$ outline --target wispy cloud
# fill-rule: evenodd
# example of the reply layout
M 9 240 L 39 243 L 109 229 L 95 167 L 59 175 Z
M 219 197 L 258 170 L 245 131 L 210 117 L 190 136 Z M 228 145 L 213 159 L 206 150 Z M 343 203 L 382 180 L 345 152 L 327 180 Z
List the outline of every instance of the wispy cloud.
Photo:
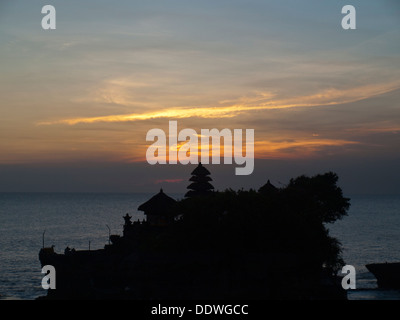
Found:
M 358 128 L 354 128 L 348 129 L 345 131 L 358 133 L 362 134 L 379 133 L 389 133 L 396 134 L 400 133 L 400 127 L 396 127 L 390 126 L 388 127 L 383 127 L 365 128 L 366 127 Z
M 335 139 L 322 139 L 316 138 L 310 139 L 306 139 L 301 139 L 282 141 L 259 141 L 255 143 L 256 158 L 263 159 L 283 158 L 306 157 L 310 156 L 315 155 L 315 153 L 325 148 L 330 147 L 342 147 L 347 145 L 351 145 L 360 144 L 360 142 L 354 141 Z
M 282 99 L 269 92 L 260 92 L 252 96 L 242 97 L 232 104 L 233 101 L 220 101 L 219 106 L 191 107 L 177 107 L 142 113 L 121 114 L 93 117 L 81 117 L 49 121 L 43 121 L 36 124 L 41 125 L 46 125 L 65 124 L 69 125 L 84 124 L 89 124 L 101 122 L 109 122 L 113 123 L 122 122 L 128 122 L 164 118 L 175 119 L 190 118 L 194 117 L 203 118 L 231 118 L 250 111 L 258 111 L 274 109 L 283 109 L 305 107 L 330 106 L 354 102 L 389 92 L 398 89 L 400 85 L 399 83 L 387 83 L 383 84 L 366 85 L 342 90 L 331 88 L 313 94 Z

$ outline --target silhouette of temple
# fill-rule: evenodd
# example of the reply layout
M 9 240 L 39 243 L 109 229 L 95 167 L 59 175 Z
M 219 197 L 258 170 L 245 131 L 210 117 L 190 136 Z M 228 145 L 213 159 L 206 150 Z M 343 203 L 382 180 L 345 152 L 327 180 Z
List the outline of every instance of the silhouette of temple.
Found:
M 140 211 L 144 211 L 144 213 L 147 217 L 147 223 L 152 226 L 162 226 L 170 224 L 174 221 L 174 207 L 176 203 L 176 200 L 170 197 L 163 192 L 162 188 L 159 193 L 154 196 L 146 202 L 139 206 L 138 209 Z
M 200 162 L 196 169 L 195 168 L 191 174 L 193 176 L 188 180 L 192 182 L 188 187 L 186 188 L 190 190 L 185 194 L 185 197 L 192 197 L 206 195 L 210 193 L 211 193 L 214 188 L 212 184 L 208 181 L 212 181 L 212 179 L 208 176 L 211 174 Z
M 302 176 L 291 180 L 288 186 L 279 189 L 269 181 L 258 190 L 214 192 L 209 171 L 200 163 L 192 173 L 186 199 L 177 201 L 165 194 L 162 190 L 137 208 L 147 216 L 147 221 L 131 221 L 132 217 L 127 213 L 123 216 L 124 222 L 123 236 L 109 235 L 110 243 L 97 250 L 78 250 L 66 248 L 64 254 L 55 253 L 54 247 L 41 249 L 38 254 L 41 266 L 52 265 L 57 271 L 57 290 L 48 290 L 46 299 L 128 299 L 140 301 L 185 300 L 209 299 L 258 300 L 308 300 L 347 299 L 347 294 L 342 285 L 342 277 L 336 275 L 344 263 L 340 255 L 341 247 L 339 241 L 331 237 L 323 224 L 331 223 L 345 215 L 350 205 L 349 199 L 343 197 L 341 189 L 336 186 L 337 175 L 331 172 L 311 177 Z M 385 263 L 383 277 L 392 277 L 392 273 Z M 212 193 L 210 197 L 196 197 Z
M 269 179 L 266 184 L 261 187 L 260 188 L 258 191 L 259 193 L 268 195 L 270 194 L 274 194 L 278 192 L 279 190 L 278 188 L 273 185 L 270 181 Z

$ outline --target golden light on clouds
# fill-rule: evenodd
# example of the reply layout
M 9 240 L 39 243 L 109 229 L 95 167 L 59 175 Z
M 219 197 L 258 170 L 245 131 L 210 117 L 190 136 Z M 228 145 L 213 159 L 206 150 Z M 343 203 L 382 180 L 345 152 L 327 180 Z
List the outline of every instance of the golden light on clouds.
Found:
M 391 6 L 367 4 L 362 11 L 363 26 L 354 31 L 344 31 L 340 26 L 341 14 L 327 0 L 317 8 L 294 1 L 290 8 L 281 2 L 259 1 L 254 5 L 218 5 L 192 1 L 193 5 L 171 4 L 164 8 L 149 2 L 129 2 L 116 6 L 109 1 L 95 10 L 86 1 L 79 3 L 79 18 L 73 4 L 60 9 L 63 21 L 57 33 L 44 31 L 37 25 L 41 18 L 33 1 L 8 1 L 6 13 L 0 12 L 1 36 L 0 56 L 2 61 L 0 123 L 0 165 L 14 187 L 4 186 L 2 190 L 48 191 L 58 182 L 61 190 L 81 190 L 81 185 L 92 184 L 87 190 L 97 190 L 103 172 L 106 185 L 121 173 L 121 182 L 129 179 L 124 188 L 120 181 L 106 190 L 128 190 L 132 184 L 141 185 L 136 190 L 140 191 L 147 178 L 178 187 L 181 169 L 176 166 L 151 166 L 147 162 L 146 153 L 154 141 L 148 141 L 145 134 L 157 127 L 166 133 L 166 156 L 169 163 L 169 151 L 188 157 L 185 140 L 168 147 L 172 134 L 168 130 L 169 121 L 178 121 L 178 129 L 192 128 L 197 133 L 198 147 L 190 150 L 195 157 L 219 157 L 224 164 L 224 143 L 210 145 L 207 151 L 201 147 L 201 129 L 254 130 L 255 181 L 264 173 L 278 177 L 287 175 L 291 172 L 350 168 L 350 176 L 358 173 L 361 181 L 371 173 L 378 176 L 378 168 L 384 172 L 375 181 L 375 185 L 386 185 L 386 180 L 396 180 L 392 185 L 398 186 L 399 177 L 394 178 L 398 164 L 400 145 L 400 58 L 399 54 L 400 34 L 398 17 Z M 74 171 L 81 166 L 87 168 L 101 168 L 92 176 L 86 176 L 86 171 Z M 215 173 L 225 177 L 234 172 L 217 166 Z M 63 186 L 74 175 L 79 176 L 79 183 Z M 12 166 L 30 169 L 13 174 Z M 55 168 L 72 168 L 69 175 Z M 39 187 L 47 178 L 50 187 Z M 242 180 L 231 179 L 239 188 Z M 33 187 L 27 187 L 23 181 L 31 181 Z M 35 168 L 46 168 L 45 175 Z M 239 156 L 232 145 L 232 154 Z M 63 177 L 52 176 L 61 172 Z
M 255 143 L 256 157 L 263 159 L 288 158 L 310 157 L 313 156 L 324 148 L 329 147 L 342 147 L 348 145 L 354 145 L 359 144 L 359 142 L 353 141 L 333 139 L 303 139 L 288 140 L 284 141 L 259 141 Z
M 121 114 L 93 117 L 81 117 L 39 122 L 37 126 L 44 128 L 59 125 L 89 125 L 98 123 L 115 124 L 129 122 L 142 121 L 144 126 L 148 126 L 150 120 L 157 119 L 175 120 L 188 118 L 209 119 L 225 119 L 223 127 L 229 127 L 230 120 L 245 115 L 252 118 L 252 112 L 257 111 L 315 107 L 334 106 L 366 99 L 393 91 L 399 87 L 399 83 L 393 83 L 367 85 L 340 90 L 336 89 L 327 89 L 306 95 L 283 98 L 272 92 L 258 92 L 252 95 L 242 96 L 235 100 L 219 100 L 214 106 L 161 108 L 157 110 L 153 107 L 144 106 L 144 110 L 152 110 L 143 113 Z M 287 159 L 312 157 L 322 151 L 336 149 L 359 144 L 351 135 L 345 138 L 341 135 L 335 137 L 336 132 L 328 138 L 321 138 L 320 134 L 313 131 L 309 137 L 304 135 L 297 136 L 292 133 L 280 130 L 276 132 L 266 130 L 257 132 L 254 146 L 255 158 L 264 159 Z M 111 103 L 118 102 L 129 107 L 131 103 L 127 89 L 134 87 L 147 87 L 146 84 L 134 83 L 114 80 L 110 82 L 113 90 L 104 91 L 97 97 L 96 102 Z M 120 144 L 112 146 L 114 154 L 121 155 L 121 161 L 134 162 L 146 161 L 146 150 L 152 143 L 145 143 L 145 132 L 148 128 L 144 132 L 141 141 L 139 137 L 129 143 L 133 146 L 130 152 L 119 150 Z M 366 128 L 354 128 L 352 133 L 383 132 L 397 132 L 397 128 L 382 125 L 382 129 Z M 167 147 L 167 163 L 169 160 L 169 151 L 178 152 L 186 142 L 181 140 L 177 145 Z M 190 152 L 200 158 L 202 149 L 200 141 L 201 135 L 197 134 L 199 141 L 198 148 L 191 148 Z M 220 156 L 224 156 L 224 147 L 222 139 L 218 147 Z M 217 156 L 216 148 L 210 145 L 209 154 L 210 160 L 214 152 Z M 207 121 L 201 125 L 207 127 Z M 257 118 L 256 114 L 253 118 Z
M 327 139 L 315 138 L 315 136 L 311 138 L 288 139 L 279 141 L 270 140 L 260 141 L 254 141 L 254 149 L 255 151 L 254 158 L 263 159 L 281 159 L 304 158 L 312 157 L 325 148 L 330 147 L 341 147 L 360 144 L 360 142 L 340 139 Z M 221 143 L 218 151 L 215 146 L 212 146 L 207 150 L 211 164 L 214 153 L 221 157 L 221 163 L 224 163 L 223 158 L 225 154 L 224 151 L 224 145 L 221 139 Z M 169 162 L 169 152 L 171 151 L 177 153 L 186 142 L 178 142 L 178 145 L 167 146 L 165 151 L 167 163 Z M 190 148 L 190 152 L 185 153 L 189 157 L 192 153 L 200 159 L 202 151 L 202 147 L 199 140 L 198 148 Z M 232 148 L 232 156 L 241 156 L 242 152 Z M 141 159 L 135 159 L 145 161 L 145 156 Z M 246 152 L 245 145 L 242 151 Z
M 196 117 L 201 118 L 231 118 L 252 111 L 258 111 L 274 109 L 282 109 L 306 107 L 329 106 L 355 102 L 392 91 L 399 87 L 400 83 L 389 83 L 385 84 L 367 85 L 343 90 L 333 89 L 327 89 L 313 94 L 282 99 L 277 98 L 274 94 L 266 92 L 257 93 L 254 97 L 240 97 L 236 103 L 225 106 L 224 104 L 231 103 L 233 101 L 221 101 L 219 106 L 189 107 L 178 107 L 165 109 L 161 108 L 160 110 L 141 113 L 124 114 L 93 117 L 81 117 L 50 121 L 42 121 L 37 123 L 37 125 L 46 125 L 65 124 L 69 125 L 84 124 L 89 124 L 101 122 L 115 123 L 120 122 L 127 122 L 165 118 L 166 119 L 179 119 Z M 118 101 L 121 103 L 126 103 L 127 99 L 118 95 Z M 116 100 L 110 96 L 104 96 L 105 102 Z

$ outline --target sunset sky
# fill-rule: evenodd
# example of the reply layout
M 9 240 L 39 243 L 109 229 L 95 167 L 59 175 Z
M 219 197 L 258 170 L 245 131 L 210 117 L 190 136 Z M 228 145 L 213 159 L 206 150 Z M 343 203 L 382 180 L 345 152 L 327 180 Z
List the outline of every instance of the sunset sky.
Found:
M 168 121 L 178 120 L 178 129 L 255 129 L 255 169 L 251 176 L 235 177 L 234 165 L 209 165 L 216 189 L 260 188 L 269 178 L 276 186 L 284 186 L 291 177 L 334 171 L 339 174 L 339 182 L 346 194 L 400 194 L 400 2 L 396 0 L 352 0 L 348 1 L 294 0 L 201 0 L 123 1 L 87 0 L 14 1 L 2 0 L 0 6 L 0 192 L 98 192 L 156 192 L 162 186 L 167 193 L 185 193 L 193 165 L 149 165 L 146 161 L 146 150 L 151 143 L 146 141 L 147 130 L 158 128 L 168 131 Z M 57 9 L 57 30 L 42 30 L 42 6 L 52 4 Z M 357 9 L 357 30 L 343 30 L 341 8 L 350 3 Z

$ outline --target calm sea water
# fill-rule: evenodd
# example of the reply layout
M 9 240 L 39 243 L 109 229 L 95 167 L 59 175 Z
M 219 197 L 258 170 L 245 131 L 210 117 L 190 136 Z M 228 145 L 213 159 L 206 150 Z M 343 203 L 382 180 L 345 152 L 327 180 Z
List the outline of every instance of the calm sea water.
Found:
M 128 212 L 135 220 L 144 218 L 143 213 L 136 210 L 138 206 L 149 199 L 153 195 L 145 194 L 32 194 L 26 193 L 10 194 L 0 193 L 0 299 L 33 299 L 46 293 L 41 287 L 42 274 L 37 254 L 42 246 L 42 235 L 44 231 L 45 246 L 55 245 L 56 252 L 62 253 L 67 246 L 77 249 L 88 249 L 90 244 L 91 249 L 101 249 L 108 241 L 108 225 L 112 234 L 122 234 L 123 216 Z M 332 225 L 329 225 L 330 233 L 341 241 L 344 247 L 343 255 L 347 264 L 355 265 L 357 272 L 357 290 L 349 292 L 349 299 L 400 299 L 400 291 L 376 290 L 376 279 L 365 269 L 365 264 L 375 262 L 386 262 L 400 261 L 400 197 L 378 196 L 359 197 L 351 197 L 352 205 L 348 216 Z M 181 195 L 170 195 L 180 199 Z
M 339 239 L 343 246 L 343 257 L 346 263 L 355 267 L 357 274 L 357 290 L 352 291 L 348 291 L 348 298 L 356 300 L 400 300 L 400 290 L 377 290 L 376 278 L 365 268 L 365 264 L 371 263 L 388 262 L 400 262 L 400 196 L 350 196 L 351 200 L 351 207 L 347 216 L 331 225 L 328 225 L 331 235 Z

